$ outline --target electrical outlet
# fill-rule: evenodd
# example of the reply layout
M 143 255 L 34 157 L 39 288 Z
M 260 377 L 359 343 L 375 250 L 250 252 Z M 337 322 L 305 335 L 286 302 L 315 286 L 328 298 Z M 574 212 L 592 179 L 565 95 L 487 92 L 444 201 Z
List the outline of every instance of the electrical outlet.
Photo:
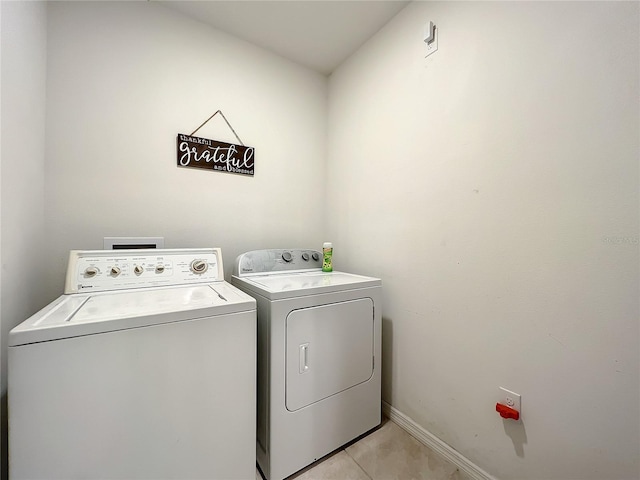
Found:
M 502 387 L 499 387 L 500 396 L 498 402 L 504 405 L 506 405 L 520 412 L 520 416 L 522 416 L 521 403 L 521 395 Z

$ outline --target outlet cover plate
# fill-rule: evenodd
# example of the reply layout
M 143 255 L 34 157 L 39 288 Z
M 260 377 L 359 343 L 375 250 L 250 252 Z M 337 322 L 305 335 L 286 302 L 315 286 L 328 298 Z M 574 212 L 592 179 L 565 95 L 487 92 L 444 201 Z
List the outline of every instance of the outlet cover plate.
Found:
M 506 405 L 520 412 L 520 416 L 522 417 L 521 402 L 521 395 L 511 391 L 503 387 L 499 387 L 499 392 L 500 394 L 498 402 L 504 405 Z

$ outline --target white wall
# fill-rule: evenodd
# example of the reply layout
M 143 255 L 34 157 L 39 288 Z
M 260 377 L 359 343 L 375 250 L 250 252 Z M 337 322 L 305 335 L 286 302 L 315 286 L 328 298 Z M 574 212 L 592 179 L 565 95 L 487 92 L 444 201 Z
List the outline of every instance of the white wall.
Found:
M 322 238 L 327 78 L 151 2 L 54 2 L 49 5 L 48 39 L 46 212 L 50 259 L 49 300 L 60 294 L 69 249 L 102 248 L 103 236 L 164 236 L 166 248 L 190 246 L 221 246 L 228 276 L 236 255 L 251 249 L 282 246 L 319 246 Z M 192 131 L 220 108 L 245 144 L 256 148 L 255 178 L 176 166 L 176 135 Z M 204 137 L 231 142 L 237 141 L 219 115 L 196 134 Z
M 329 83 L 328 230 L 340 268 L 381 276 L 384 284 L 384 399 L 487 471 L 502 479 L 626 479 L 639 477 L 638 177 L 639 139 L 639 4 L 635 2 L 414 2 L 334 73 Z M 502 420 L 494 410 L 498 385 L 522 394 L 523 423 Z M 429 19 L 439 27 L 439 50 L 427 59 L 421 32 Z
M 1 20 L 1 102 L 1 168 L 0 198 L 2 225 L 0 242 L 2 246 L 0 258 L 2 275 L 0 316 L 1 322 L 0 334 L 1 393 L 2 425 L 0 438 L 2 445 L 1 475 L 6 479 L 6 434 L 7 338 L 9 330 L 45 304 L 42 286 L 36 279 L 42 270 L 44 222 L 45 81 L 46 61 L 46 4 L 42 2 L 0 2 Z

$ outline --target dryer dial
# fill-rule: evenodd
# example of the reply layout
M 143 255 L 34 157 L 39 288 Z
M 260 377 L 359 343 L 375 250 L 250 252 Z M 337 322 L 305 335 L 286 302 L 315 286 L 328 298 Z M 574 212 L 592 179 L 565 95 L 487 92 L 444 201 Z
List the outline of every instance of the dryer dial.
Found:
M 291 252 L 285 252 L 282 254 L 282 258 L 286 263 L 291 262 L 293 258 Z

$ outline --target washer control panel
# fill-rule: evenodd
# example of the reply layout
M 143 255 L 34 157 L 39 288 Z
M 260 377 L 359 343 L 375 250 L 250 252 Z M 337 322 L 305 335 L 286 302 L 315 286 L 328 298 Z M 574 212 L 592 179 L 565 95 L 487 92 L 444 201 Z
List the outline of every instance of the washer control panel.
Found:
M 210 283 L 224 280 L 221 250 L 217 248 L 205 249 L 152 249 L 118 250 L 70 251 L 65 288 L 65 294 L 91 291 L 103 291 L 168 285 L 185 285 L 199 283 Z
M 237 257 L 234 267 L 233 275 L 240 276 L 273 272 L 281 272 L 304 271 L 321 269 L 322 265 L 322 256 L 319 251 L 310 249 L 268 249 L 247 252 Z

